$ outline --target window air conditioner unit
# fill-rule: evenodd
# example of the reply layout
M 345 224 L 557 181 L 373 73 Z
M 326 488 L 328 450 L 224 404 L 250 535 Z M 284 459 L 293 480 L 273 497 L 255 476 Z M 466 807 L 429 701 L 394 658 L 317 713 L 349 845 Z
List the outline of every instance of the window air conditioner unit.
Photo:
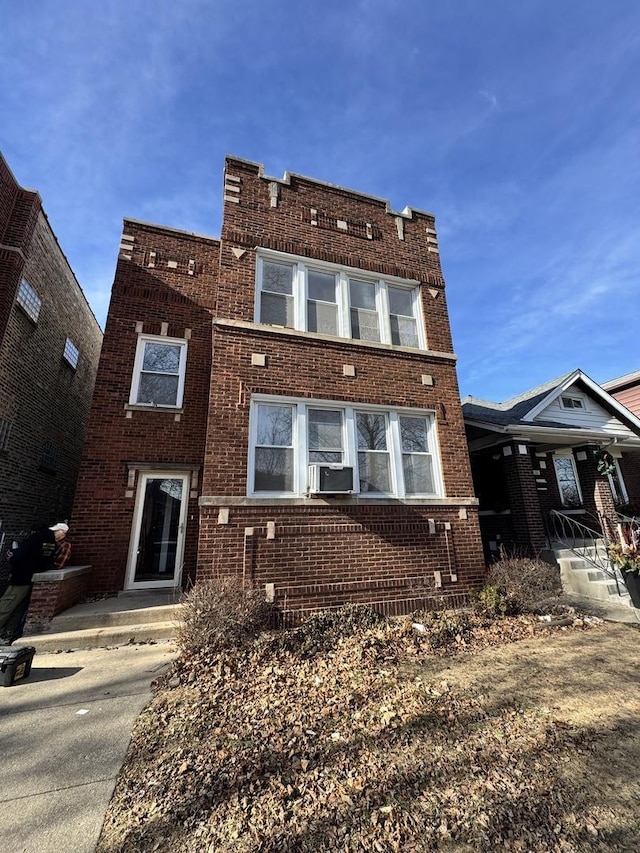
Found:
M 352 467 L 336 463 L 309 464 L 309 494 L 355 494 L 354 483 L 354 471 Z

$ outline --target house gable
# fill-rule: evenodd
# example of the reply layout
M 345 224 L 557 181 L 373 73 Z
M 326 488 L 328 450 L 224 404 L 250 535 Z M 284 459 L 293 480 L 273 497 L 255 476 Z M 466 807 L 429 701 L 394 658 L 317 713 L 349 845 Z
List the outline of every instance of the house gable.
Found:
M 637 435 L 613 413 L 607 409 L 578 383 L 574 383 L 556 395 L 552 401 L 534 417 L 532 423 L 539 423 L 543 424 L 551 422 L 564 425 L 568 427 L 595 430 L 608 433 L 613 437 L 633 439 Z

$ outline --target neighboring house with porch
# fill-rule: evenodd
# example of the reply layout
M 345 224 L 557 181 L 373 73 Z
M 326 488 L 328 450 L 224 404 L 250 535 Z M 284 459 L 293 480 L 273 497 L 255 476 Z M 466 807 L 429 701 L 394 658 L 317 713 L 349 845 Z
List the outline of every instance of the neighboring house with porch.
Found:
M 8 580 L 7 547 L 29 531 L 34 521 L 52 522 L 70 518 L 103 334 L 50 225 L 38 193 L 20 186 L 0 154 L 0 593 Z
M 467 396 L 463 401 L 463 411 L 476 493 L 479 499 L 480 524 L 486 559 L 490 561 L 504 551 L 538 555 L 560 541 L 562 532 L 571 529 L 574 540 L 583 527 L 603 533 L 612 541 L 618 540 L 617 525 L 620 515 L 634 515 L 640 505 L 640 419 L 579 369 L 502 403 L 494 403 Z
M 259 164 L 227 157 L 224 178 L 224 213 L 220 239 L 126 219 L 124 226 L 74 513 L 75 556 L 93 566 L 92 589 L 95 593 L 184 587 L 197 579 L 231 575 L 263 588 L 287 619 L 294 620 L 313 609 L 365 601 L 393 614 L 440 604 L 459 605 L 482 581 L 484 563 L 459 395 L 434 216 L 409 208 L 396 213 L 385 200 L 287 172 L 282 180 L 266 176 Z

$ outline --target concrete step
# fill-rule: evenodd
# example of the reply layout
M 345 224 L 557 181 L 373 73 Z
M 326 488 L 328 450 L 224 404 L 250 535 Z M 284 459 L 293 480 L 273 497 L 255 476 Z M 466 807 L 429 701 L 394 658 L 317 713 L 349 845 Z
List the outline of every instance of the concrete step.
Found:
M 33 646 L 39 651 L 52 651 L 120 645 L 132 642 L 146 642 L 174 638 L 177 634 L 181 607 L 176 590 L 127 593 L 73 606 L 53 619 L 45 632 L 25 635 L 18 640 L 19 644 Z
M 72 631 L 40 634 L 21 637 L 15 645 L 35 647 L 38 652 L 50 652 L 113 646 L 131 643 L 150 642 L 175 638 L 177 631 L 177 622 L 173 621 L 145 623 L 140 625 L 123 625 L 104 628 L 105 627 L 88 628 Z
M 136 625 L 170 621 L 178 618 L 180 604 L 166 604 L 149 607 L 130 609 L 119 609 L 100 612 L 84 611 L 73 608 L 54 617 L 50 626 L 50 631 L 59 633 L 60 632 L 77 631 L 98 626 L 109 627 L 127 625 Z
M 591 565 L 576 558 L 570 559 L 564 558 L 558 561 L 561 569 L 561 579 L 563 590 L 568 594 L 575 594 L 601 601 L 609 601 L 624 606 L 631 606 L 631 601 L 623 581 L 619 579 L 620 596 L 614 579 L 602 571 L 596 569 Z

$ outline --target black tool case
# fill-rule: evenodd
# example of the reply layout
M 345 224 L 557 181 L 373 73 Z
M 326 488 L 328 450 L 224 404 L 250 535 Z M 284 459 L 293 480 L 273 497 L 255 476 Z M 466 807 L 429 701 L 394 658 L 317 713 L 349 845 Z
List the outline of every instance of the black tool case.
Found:
M 31 669 L 32 663 L 36 650 L 34 647 L 24 647 L 0 646 L 0 681 L 3 686 L 11 686 L 16 682 L 29 676 Z

